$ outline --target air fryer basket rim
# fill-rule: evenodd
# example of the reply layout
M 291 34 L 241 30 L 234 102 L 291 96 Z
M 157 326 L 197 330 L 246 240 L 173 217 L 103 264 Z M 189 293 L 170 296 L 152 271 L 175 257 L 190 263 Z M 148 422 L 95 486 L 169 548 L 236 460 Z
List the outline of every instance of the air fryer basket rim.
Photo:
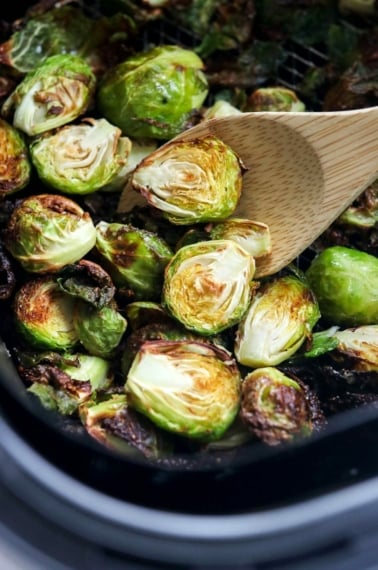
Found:
M 21 471 L 14 478 L 14 469 L 5 472 L 5 482 L 24 502 L 28 503 L 48 520 L 58 521 L 63 529 L 95 544 L 129 554 L 175 563 L 207 563 L 230 564 L 234 559 L 237 548 L 239 563 L 293 554 L 293 548 L 298 555 L 330 544 L 341 539 L 352 520 L 362 525 L 358 527 L 361 533 L 365 525 L 369 529 L 378 505 L 378 477 L 345 489 L 326 494 L 322 497 L 268 512 L 226 516 L 199 516 L 158 511 L 110 498 L 81 484 L 54 467 L 17 436 L 6 423 L 0 420 L 1 429 L 4 436 L 2 450 L 16 460 Z M 274 554 L 265 550 L 273 539 L 275 546 Z M 300 535 L 301 540 L 295 540 Z

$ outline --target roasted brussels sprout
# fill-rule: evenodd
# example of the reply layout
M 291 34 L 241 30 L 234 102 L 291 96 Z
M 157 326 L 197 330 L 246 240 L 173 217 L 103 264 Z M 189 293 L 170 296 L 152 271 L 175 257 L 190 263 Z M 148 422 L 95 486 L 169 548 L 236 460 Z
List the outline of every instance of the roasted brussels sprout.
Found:
M 233 115 L 238 115 L 242 113 L 242 111 L 236 107 L 226 100 L 218 99 L 212 106 L 207 108 L 203 113 L 203 120 L 209 120 L 215 118 L 227 117 Z
M 343 330 L 339 330 L 334 333 L 334 337 L 337 341 L 337 351 L 345 355 L 354 361 L 353 369 L 365 371 L 378 371 L 378 324 L 376 325 L 367 325 Z
M 104 119 L 85 118 L 78 124 L 66 125 L 50 133 L 46 133 L 32 141 L 29 147 L 32 161 L 40 179 L 48 186 L 64 193 L 81 195 L 94 192 L 112 182 L 126 163 L 131 149 L 131 141 L 126 137 L 121 137 L 121 131 Z
M 99 309 L 112 303 L 116 293 L 116 289 L 110 276 L 101 266 L 93 261 L 82 259 L 77 263 L 67 266 L 60 272 L 56 279 L 59 286 L 64 292 L 90 304 L 90 305 Z
M 99 356 L 105 358 L 110 358 L 119 345 L 127 327 L 127 321 L 115 307 L 111 306 L 105 306 L 99 309 L 92 306 L 88 303 L 84 302 L 77 302 L 74 308 L 73 323 L 80 342 L 89 354 Z
M 140 348 L 128 373 L 125 388 L 130 405 L 148 417 L 161 428 L 185 437 L 205 441 L 210 441 L 220 438 L 232 423 L 238 413 L 240 401 L 240 373 L 229 352 L 222 348 L 199 342 L 184 341 L 146 341 Z
M 91 250 L 96 242 L 96 229 L 89 214 L 73 201 L 66 197 L 52 194 L 31 195 L 22 200 L 14 209 L 9 219 L 5 233 L 5 245 L 14 258 L 18 260 L 26 271 L 38 273 L 56 272 L 65 266 L 79 260 Z
M 314 430 L 318 430 L 326 423 L 318 399 L 303 382 L 298 379 L 291 378 L 275 367 L 263 367 L 254 370 L 247 374 L 242 383 L 241 410 L 241 417 L 253 435 L 271 446 L 300 437 L 309 436 Z
M 159 300 L 162 286 L 164 269 L 173 254 L 166 242 L 155 233 L 134 227 L 129 224 L 109 223 L 103 221 L 98 223 L 96 227 L 97 233 L 96 249 L 101 257 L 106 263 L 109 272 L 118 287 L 131 289 L 131 296 L 138 300 Z
M 238 327 L 235 342 L 235 354 L 239 363 L 255 368 L 278 365 L 294 354 L 311 334 L 312 329 L 320 318 L 319 308 L 316 300 L 310 289 L 305 282 L 294 276 L 289 275 L 273 279 L 264 283 L 255 295 L 244 318 Z
M 28 153 L 28 149 L 25 141 L 20 132 L 7 122 L 0 118 L 0 161 L 1 165 L 0 172 L 0 199 L 5 197 L 24 188 L 30 180 L 31 170 L 31 166 Z
M 339 246 L 330 246 L 319 253 L 312 262 L 306 273 L 309 283 L 317 298 L 323 318 L 333 324 L 341 326 L 353 326 L 377 324 L 378 320 L 378 259 L 371 254 L 347 247 Z
M 77 7 L 67 5 L 65 6 L 54 7 L 50 10 L 39 12 L 21 22 L 8 40 L 0 45 L 0 62 L 10 66 L 23 74 L 31 71 L 45 59 L 52 55 L 67 53 L 82 55 L 86 54 L 90 48 L 92 41 L 92 34 L 94 26 L 94 21 L 86 16 L 82 10 Z
M 200 108 L 208 93 L 208 83 L 203 70 L 203 63 L 195 52 L 175 45 L 157 46 L 130 57 L 107 72 L 99 84 L 97 102 L 100 113 L 112 123 L 122 129 L 123 133 L 133 138 L 152 138 L 168 140 L 191 125 L 192 115 Z
M 112 394 L 104 399 L 84 402 L 80 407 L 80 418 L 89 435 L 106 447 L 126 455 L 136 456 L 140 455 L 150 459 L 155 459 L 168 456 L 172 453 L 173 447 L 168 435 L 161 431 L 149 419 L 128 406 L 128 400 L 125 394 Z
M 59 411 L 62 415 L 71 415 L 77 412 L 81 404 L 96 395 L 109 389 L 113 381 L 113 375 L 110 362 L 98 357 L 80 353 L 66 354 L 60 360 L 53 363 L 43 362 L 29 369 L 23 370 L 23 376 L 26 382 L 32 382 L 28 389 L 29 392 L 34 394 L 45 408 Z
M 190 330 L 206 335 L 213 335 L 238 323 L 247 310 L 252 294 L 252 283 L 255 267 L 254 259 L 240 246 L 236 242 L 229 240 L 210 240 L 185 246 L 178 250 L 166 268 L 163 289 L 163 304 L 171 314 Z
M 213 136 L 208 136 L 203 138 L 189 141 L 173 141 L 158 149 L 143 160 L 136 168 L 131 178 L 131 187 L 141 193 L 150 205 L 158 209 L 174 224 L 185 224 L 223 220 L 233 213 L 238 203 L 241 193 L 244 168 L 239 158 L 229 146 L 219 139 Z
M 375 14 L 377 10 L 377 5 L 376 0 L 338 0 L 338 8 L 341 13 L 347 13 L 351 12 L 359 15 L 366 16 L 371 16 Z
M 222 222 L 217 222 L 209 225 L 208 230 L 212 239 L 231 239 L 238 243 L 256 259 L 270 254 L 272 248 L 270 231 L 268 226 L 264 223 L 242 218 L 230 218 Z
M 12 117 L 13 126 L 31 136 L 36 135 L 61 126 L 70 122 L 77 118 L 85 112 L 92 101 L 96 83 L 95 77 L 91 69 L 86 62 L 77 56 L 66 54 L 51 56 L 45 60 L 31 72 L 26 75 L 2 105 L 2 113 L 5 118 Z
M 297 94 L 293 90 L 280 86 L 276 86 L 272 87 L 261 87 L 253 91 L 246 102 L 245 110 L 248 111 L 258 112 L 263 111 L 288 112 L 300 112 L 305 111 L 305 104 L 299 99 Z
M 17 292 L 13 304 L 16 329 L 27 343 L 36 348 L 60 351 L 68 351 L 77 345 L 79 338 L 76 332 L 73 321 L 73 312 L 75 299 L 61 291 L 55 280 L 47 276 L 27 281 Z

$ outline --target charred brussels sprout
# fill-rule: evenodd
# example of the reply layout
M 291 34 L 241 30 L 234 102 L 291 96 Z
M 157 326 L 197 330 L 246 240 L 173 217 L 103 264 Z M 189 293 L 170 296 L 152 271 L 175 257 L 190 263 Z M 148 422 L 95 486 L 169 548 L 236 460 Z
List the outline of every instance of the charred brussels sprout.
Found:
M 252 434 L 259 439 L 270 445 L 274 445 L 300 437 L 309 436 L 313 431 L 321 428 L 325 421 L 317 398 L 303 382 L 289 377 L 279 370 L 273 367 L 263 367 L 250 372 L 244 379 L 242 383 L 241 410 L 241 417 Z
M 65 266 L 80 259 L 90 251 L 96 242 L 96 229 L 89 214 L 83 211 L 81 207 L 71 200 L 63 196 L 48 194 L 43 194 L 28 197 L 18 204 L 13 211 L 8 223 L 5 234 L 5 245 L 14 258 L 18 260 L 26 271 L 38 273 L 56 272 Z
M 251 298 L 252 286 L 252 280 L 255 268 L 254 260 L 241 246 L 230 240 L 211 240 L 182 247 L 174 256 L 166 269 L 163 290 L 163 303 L 167 310 L 187 328 L 206 335 L 213 335 L 236 324 L 242 318 L 248 307 Z
M 138 300 L 154 300 L 159 299 L 163 280 L 163 275 L 165 267 L 173 255 L 171 250 L 164 240 L 155 233 L 140 229 L 128 224 L 108 223 L 103 221 L 96 225 L 97 235 L 96 249 L 106 263 L 109 272 L 117 286 L 130 289 L 132 295 Z
M 127 321 L 114 306 L 105 306 L 100 309 L 96 308 L 85 302 L 77 302 L 74 311 L 74 326 L 81 343 L 89 354 L 106 358 L 111 357 L 121 341 L 127 327 Z
M 43 277 L 33 280 L 27 281 L 16 293 L 13 306 L 16 328 L 26 342 L 35 348 L 63 351 L 69 350 L 77 345 L 79 339 L 74 326 L 73 313 L 75 299 L 61 291 L 57 283 L 49 277 Z
M 29 181 L 31 172 L 31 165 L 29 159 L 27 146 L 21 134 L 11 125 L 5 121 L 0 119 L 0 198 L 2 198 L 24 188 Z
M 233 115 L 238 115 L 242 113 L 242 111 L 227 101 L 226 100 L 218 99 L 213 105 L 205 110 L 203 114 L 203 120 L 209 120 L 215 118 L 227 117 Z
M 241 364 L 255 368 L 276 365 L 287 359 L 295 353 L 310 335 L 313 328 L 320 317 L 320 313 L 317 302 L 309 287 L 299 279 L 293 276 L 285 276 L 269 281 L 262 285 L 255 295 L 244 319 L 239 325 L 236 335 L 235 346 L 235 354 L 237 359 Z
M 66 54 L 52 56 L 43 61 L 35 70 L 27 74 L 3 104 L 2 112 L 5 117 L 13 116 L 13 126 L 31 136 L 36 135 L 61 126 L 74 120 L 85 112 L 92 100 L 96 83 L 94 74 L 86 62 L 77 56 Z
M 113 181 L 127 161 L 131 146 L 130 140 L 126 137 L 121 137 L 121 131 L 104 119 L 85 118 L 80 124 L 65 125 L 51 133 L 46 133 L 33 141 L 29 147 L 32 161 L 40 179 L 47 185 L 64 193 L 81 195 L 94 192 Z
M 149 204 L 162 212 L 173 224 L 184 224 L 221 220 L 226 218 L 234 212 L 240 198 L 242 186 L 242 176 L 244 169 L 240 160 L 231 148 L 218 138 L 211 136 L 189 141 L 173 141 L 163 146 L 147 157 L 137 166 L 131 178 L 131 186 L 145 197 Z
M 110 362 L 98 357 L 85 354 L 78 353 L 76 354 L 65 354 L 60 361 L 41 363 L 24 372 L 24 377 L 27 382 L 32 382 L 28 391 L 38 398 L 45 408 L 59 411 L 62 415 L 71 415 L 77 412 L 80 406 L 86 401 L 109 389 L 113 381 L 113 375 Z
M 263 257 L 271 253 L 271 237 L 269 227 L 264 223 L 242 218 L 231 218 L 227 220 L 209 225 L 208 231 L 212 239 L 231 239 L 238 243 L 255 258 Z
M 279 86 L 273 87 L 261 87 L 252 92 L 246 103 L 246 110 L 255 112 L 259 111 L 291 112 L 300 112 L 305 111 L 305 104 L 300 100 L 295 92 L 287 88 Z
M 103 78 L 99 86 L 97 101 L 100 112 L 112 123 L 120 128 L 128 136 L 138 138 L 144 137 L 168 140 L 190 126 L 193 113 L 200 108 L 208 93 L 208 85 L 203 70 L 203 63 L 195 52 L 174 45 L 155 47 L 145 52 L 134 55 L 108 71 Z
M 234 360 L 226 350 L 200 342 L 180 341 L 150 341 L 142 344 L 133 362 L 128 374 L 125 388 L 131 406 L 148 417 L 157 425 L 166 430 L 186 437 L 204 441 L 216 440 L 222 436 L 238 414 L 240 399 L 240 375 Z
M 166 434 L 157 428 L 151 421 L 128 406 L 128 400 L 125 394 L 114 394 L 102 400 L 85 402 L 80 408 L 80 418 L 89 435 L 106 447 L 126 455 L 136 456 L 141 455 L 150 459 L 157 459 L 171 454 L 173 446 Z
M 323 318 L 333 324 L 341 326 L 353 326 L 374 324 L 378 323 L 378 259 L 373 255 L 351 248 L 340 246 L 332 246 L 323 250 L 312 262 L 306 273 L 309 283 L 317 298 Z

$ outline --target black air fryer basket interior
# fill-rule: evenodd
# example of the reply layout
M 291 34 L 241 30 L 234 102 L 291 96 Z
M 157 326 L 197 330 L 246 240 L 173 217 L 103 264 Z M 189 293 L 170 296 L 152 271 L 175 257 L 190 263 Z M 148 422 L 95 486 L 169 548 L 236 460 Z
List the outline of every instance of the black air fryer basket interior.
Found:
M 307 502 L 350 491 L 349 497 L 358 502 L 351 491 L 361 485 L 378 483 L 378 410 L 368 407 L 341 413 L 331 418 L 326 429 L 308 439 L 276 447 L 255 444 L 236 451 L 208 456 L 183 457 L 168 466 L 118 455 L 100 446 L 68 420 L 46 411 L 35 401 L 30 398 L 12 363 L 6 345 L 0 344 L 0 410 L 5 434 L 9 433 L 10 438 L 5 446 L 5 457 L 18 454 L 15 442 L 24 442 L 35 456 L 47 462 L 55 476 L 59 472 L 70 481 L 97 493 L 101 500 L 105 497 L 158 512 L 178 514 L 223 517 L 253 514 L 262 519 L 277 510 L 306 505 Z M 293 44 L 288 58 L 280 69 L 279 82 L 293 89 L 307 67 L 326 59 L 324 52 Z M 153 31 L 166 42 L 190 43 L 190 34 L 168 24 Z M 33 461 L 26 465 L 27 455 L 15 459 L 22 471 L 43 486 L 45 473 L 33 473 Z M 31 495 L 26 497 L 8 473 L 3 481 L 24 499 L 33 502 Z M 104 541 L 117 543 L 117 548 L 127 550 L 127 544 L 121 540 L 114 529 L 113 539 L 104 536 Z M 311 519 L 311 512 L 297 514 L 296 524 Z M 73 490 L 70 499 L 80 512 L 80 499 Z M 245 527 L 240 523 L 240 537 L 247 527 L 253 536 L 256 529 L 252 526 Z M 89 507 L 101 517 L 101 503 Z M 323 503 L 324 511 L 312 514 L 321 518 L 328 509 Z M 75 528 L 75 521 L 65 522 L 63 526 Z M 144 547 L 134 543 L 135 551 L 142 551 Z M 343 507 L 347 510 L 353 506 L 345 500 Z M 17 5 L 17 16 L 22 12 L 22 7 Z M 87 531 L 77 528 L 77 532 L 85 535 Z M 192 553 L 188 558 L 193 561 L 196 555 Z M 377 501 L 378 496 L 371 496 L 372 502 Z M 177 553 L 174 549 L 167 559 Z

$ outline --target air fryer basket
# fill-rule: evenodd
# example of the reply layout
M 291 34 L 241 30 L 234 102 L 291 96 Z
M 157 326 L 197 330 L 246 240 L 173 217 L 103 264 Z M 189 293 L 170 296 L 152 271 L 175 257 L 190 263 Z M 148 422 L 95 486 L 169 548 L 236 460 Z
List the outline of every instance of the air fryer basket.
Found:
M 1 471 L 0 479 L 7 490 L 42 519 L 58 526 L 61 534 L 69 542 L 77 539 L 90 548 L 96 546 L 108 568 L 112 568 L 110 553 L 142 570 L 136 559 L 151 561 L 163 568 L 232 567 L 253 563 L 255 568 L 279 568 L 271 565 L 281 561 L 282 567 L 295 568 L 293 557 L 303 558 L 306 569 L 315 568 L 324 553 L 338 558 L 339 551 L 351 549 L 357 535 L 378 528 L 375 512 L 378 504 L 378 457 L 375 451 L 378 441 L 378 410 L 369 407 L 341 413 L 331 418 L 326 429 L 308 439 L 276 447 L 257 445 L 243 447 L 242 451 L 179 459 L 169 467 L 119 455 L 100 446 L 67 420 L 48 412 L 28 396 L 11 360 L 6 345 L 0 344 L 0 408 L 3 439 L 0 456 L 7 467 Z M 280 84 L 295 89 L 308 67 L 327 62 L 327 56 L 321 51 L 292 43 L 277 78 Z M 194 43 L 191 33 L 167 22 L 153 28 L 143 40 L 145 45 L 158 36 L 161 43 L 178 43 L 189 47 Z M 354 517 L 360 531 L 351 530 L 350 517 Z M 314 567 L 307 556 L 314 556 Z

